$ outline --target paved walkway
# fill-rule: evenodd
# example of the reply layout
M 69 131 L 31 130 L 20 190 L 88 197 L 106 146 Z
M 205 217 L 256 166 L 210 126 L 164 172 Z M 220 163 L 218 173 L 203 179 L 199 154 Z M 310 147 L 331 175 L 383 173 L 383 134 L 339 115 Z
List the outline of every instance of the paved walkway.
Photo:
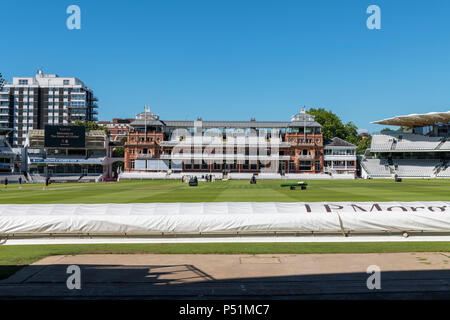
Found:
M 0 282 L 0 298 L 67 298 L 118 299 L 125 298 L 148 299 L 224 298 L 331 299 L 384 299 L 389 298 L 412 299 L 428 299 L 439 298 L 450 299 L 450 253 L 387 253 L 379 254 L 244 255 L 205 255 L 103 254 L 47 257 L 21 270 L 11 277 Z M 71 275 L 66 273 L 67 267 L 74 264 L 81 268 L 81 290 L 71 290 L 67 289 L 66 280 Z M 381 270 L 381 290 L 368 290 L 366 283 L 369 276 L 366 271 L 370 265 L 377 265 Z

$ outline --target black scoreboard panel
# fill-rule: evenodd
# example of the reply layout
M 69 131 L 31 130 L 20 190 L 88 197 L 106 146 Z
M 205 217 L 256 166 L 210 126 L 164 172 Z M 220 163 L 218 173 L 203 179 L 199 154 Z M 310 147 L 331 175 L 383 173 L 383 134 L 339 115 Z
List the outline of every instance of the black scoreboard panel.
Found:
M 67 126 L 49 125 L 45 125 L 45 137 L 44 146 L 52 148 L 85 148 L 85 126 Z

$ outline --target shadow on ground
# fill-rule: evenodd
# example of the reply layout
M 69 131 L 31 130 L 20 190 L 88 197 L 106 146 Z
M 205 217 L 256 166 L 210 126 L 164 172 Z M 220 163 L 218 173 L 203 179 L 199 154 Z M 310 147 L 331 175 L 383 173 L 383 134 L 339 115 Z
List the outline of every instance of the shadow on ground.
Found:
M 370 274 L 364 273 L 340 273 L 305 275 L 217 279 L 190 264 L 130 266 L 116 265 L 80 265 L 81 290 L 69 290 L 66 283 L 69 276 L 67 269 L 69 265 L 61 264 L 52 265 L 29 265 L 7 279 L 0 281 L 0 299 L 160 299 L 330 299 L 450 299 L 450 270 L 393 271 L 381 272 L 381 290 L 371 290 L 367 289 L 367 280 Z M 0 267 L 0 273 L 5 272 L 4 268 L 15 268 L 11 267 Z

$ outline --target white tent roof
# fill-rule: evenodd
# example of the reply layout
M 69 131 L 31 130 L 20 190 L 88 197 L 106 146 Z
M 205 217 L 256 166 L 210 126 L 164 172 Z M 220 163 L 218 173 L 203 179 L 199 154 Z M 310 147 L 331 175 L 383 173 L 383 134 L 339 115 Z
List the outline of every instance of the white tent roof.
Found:
M 418 126 L 433 125 L 438 122 L 446 123 L 450 123 L 450 110 L 445 112 L 432 112 L 424 114 L 414 114 L 399 116 L 394 117 L 372 122 L 373 124 L 377 124 L 399 126 L 406 126 L 411 127 Z

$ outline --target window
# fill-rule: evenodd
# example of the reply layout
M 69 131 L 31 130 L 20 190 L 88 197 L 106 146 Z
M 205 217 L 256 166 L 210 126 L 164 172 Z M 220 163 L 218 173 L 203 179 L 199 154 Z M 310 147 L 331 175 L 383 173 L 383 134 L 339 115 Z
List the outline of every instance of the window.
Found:
M 70 84 L 69 80 L 63 80 L 63 85 L 69 85 Z
M 311 170 L 311 161 L 300 161 L 299 164 L 299 170 L 307 171 Z
M 315 171 L 320 171 L 320 161 L 315 161 Z
M 24 79 L 19 79 L 19 85 L 28 85 L 28 80 Z

